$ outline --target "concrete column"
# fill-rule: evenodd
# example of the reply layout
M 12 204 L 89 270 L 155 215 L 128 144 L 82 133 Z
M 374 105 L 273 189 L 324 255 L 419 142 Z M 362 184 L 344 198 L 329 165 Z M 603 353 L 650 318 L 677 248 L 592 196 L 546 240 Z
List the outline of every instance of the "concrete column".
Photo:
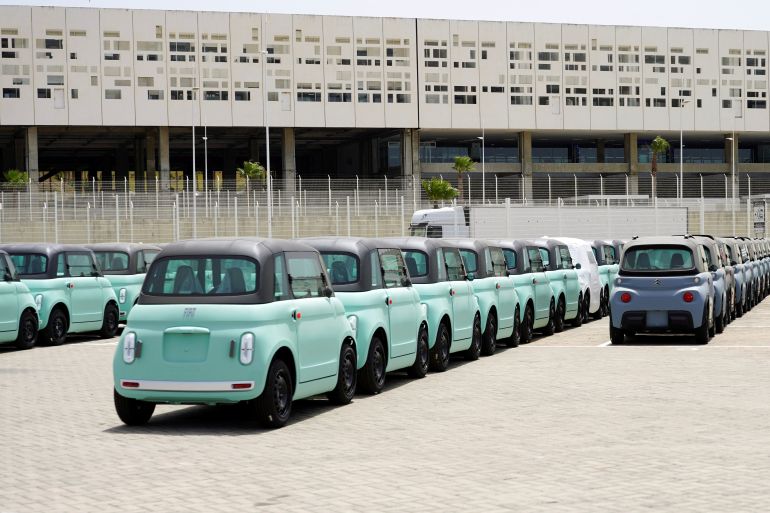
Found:
M 379 173 L 380 160 L 379 159 L 379 139 L 375 137 L 370 141 L 371 145 L 371 164 L 370 168 L 371 170 L 371 174 L 376 175 Z
M 736 174 L 738 171 L 738 164 L 739 166 L 738 154 L 740 139 L 738 133 L 734 134 L 735 138 L 734 144 L 729 139 L 733 137 L 732 132 L 724 135 L 724 160 L 727 165 L 727 171 L 728 173 L 732 172 L 733 160 L 736 165 Z
M 141 137 L 136 137 L 134 147 L 134 160 L 135 164 L 134 175 L 136 183 L 136 190 L 140 189 L 139 183 L 146 180 L 146 174 L 145 176 L 146 167 L 145 140 Z M 144 190 L 142 185 L 142 190 Z
M 532 166 L 532 141 L 531 132 L 526 131 L 519 133 L 519 153 L 521 169 L 523 193 L 523 198 L 530 199 L 533 197 L 532 182 L 533 164 Z
M 413 186 L 419 186 L 421 179 L 421 170 L 419 153 L 420 141 L 419 129 L 404 129 L 401 140 L 401 154 L 402 176 L 406 178 L 411 178 Z
M 160 174 L 161 189 L 167 192 L 170 188 L 170 167 L 169 144 L 169 128 L 166 126 L 161 126 L 158 130 L 159 168 Z
M 627 167 L 627 172 L 629 176 L 629 194 L 638 194 L 638 141 L 636 133 L 626 133 L 624 136 L 624 156 Z
M 128 156 L 129 154 L 125 146 L 119 146 L 115 152 L 115 163 L 116 181 L 121 189 L 122 188 L 124 179 L 128 177 Z
M 282 128 L 282 156 L 283 178 L 284 179 L 283 188 L 288 193 L 292 193 L 295 189 L 296 171 L 296 145 L 294 128 L 288 127 Z
M 156 161 L 156 139 L 154 133 L 148 133 L 145 138 L 145 146 L 146 150 L 145 157 L 145 168 L 148 173 L 148 180 L 154 181 L 156 170 L 157 172 Z
M 26 131 L 21 137 L 14 139 L 14 163 L 13 167 L 19 170 L 27 170 L 26 157 Z
M 25 140 L 25 168 L 32 183 L 36 188 L 40 176 L 39 167 L 38 140 L 38 131 L 37 127 L 29 127 L 26 129 Z

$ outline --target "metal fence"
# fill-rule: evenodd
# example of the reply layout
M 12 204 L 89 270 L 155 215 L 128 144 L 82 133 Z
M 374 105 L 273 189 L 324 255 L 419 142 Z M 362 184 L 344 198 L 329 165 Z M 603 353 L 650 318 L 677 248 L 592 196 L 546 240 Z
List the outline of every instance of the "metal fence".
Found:
M 200 176 L 196 185 L 189 179 L 173 182 L 171 190 L 162 190 L 159 181 L 87 182 L 55 182 L 36 189 L 29 184 L 18 186 L 3 184 L 0 188 L 0 242 L 34 241 L 75 243 L 109 241 L 162 242 L 190 238 L 234 236 L 269 236 L 286 238 L 315 235 L 389 236 L 407 234 L 413 210 L 432 207 L 421 186 L 410 178 L 350 179 L 297 179 L 291 183 L 272 180 L 272 208 L 268 208 L 268 196 L 265 184 L 246 181 L 204 181 Z M 686 208 L 689 231 L 722 234 L 753 235 L 764 229 L 764 218 L 755 220 L 757 203 L 770 195 L 770 175 L 737 175 L 734 184 L 730 175 L 686 175 L 682 185 L 677 174 L 658 174 L 653 191 L 653 180 L 650 174 L 590 176 L 536 174 L 528 179 L 518 175 L 485 175 L 475 172 L 464 177 L 461 204 L 506 207 L 549 207 L 562 209 L 569 216 L 569 208 L 594 209 L 598 227 L 602 226 L 611 209 L 619 207 L 654 209 L 655 215 L 667 215 L 665 207 Z M 655 222 L 640 214 L 645 221 L 629 226 L 629 233 L 656 233 Z M 457 186 L 456 175 L 443 177 Z

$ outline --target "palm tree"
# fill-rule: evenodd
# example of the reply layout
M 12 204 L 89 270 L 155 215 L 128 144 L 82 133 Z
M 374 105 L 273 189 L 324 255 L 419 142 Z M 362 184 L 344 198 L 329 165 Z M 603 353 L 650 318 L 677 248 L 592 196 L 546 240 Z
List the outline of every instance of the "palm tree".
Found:
M 651 166 L 652 188 L 652 194 L 654 201 L 657 195 L 656 186 L 657 164 L 657 156 L 660 154 L 665 154 L 668 150 L 670 146 L 668 141 L 657 135 L 650 145 L 651 155 Z
M 422 180 L 422 186 L 428 199 L 434 204 L 434 208 L 438 208 L 438 201 L 450 201 L 459 195 L 458 190 L 452 186 L 449 182 L 441 178 L 434 177 L 429 180 Z
M 247 179 L 247 189 L 250 189 L 250 181 L 264 182 L 266 178 L 266 169 L 258 162 L 248 161 L 244 161 L 242 167 L 236 169 L 238 174 Z M 250 194 L 250 190 L 247 190 L 247 194 Z
M 452 167 L 458 174 L 458 185 L 457 189 L 460 201 L 463 201 L 464 186 L 463 181 L 463 173 L 474 171 L 475 167 L 475 162 L 468 156 L 456 156 L 454 159 L 454 163 Z
M 6 181 L 14 187 L 19 188 L 27 184 L 28 182 L 28 174 L 24 172 L 17 169 L 9 169 L 4 173 L 4 177 Z

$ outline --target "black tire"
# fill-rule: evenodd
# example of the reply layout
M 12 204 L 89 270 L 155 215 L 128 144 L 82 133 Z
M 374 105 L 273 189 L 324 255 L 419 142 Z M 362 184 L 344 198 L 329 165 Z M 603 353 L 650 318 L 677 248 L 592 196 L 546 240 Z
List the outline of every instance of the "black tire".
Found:
M 557 314 L 553 299 L 552 299 L 549 306 L 549 318 L 547 323 L 541 330 L 542 334 L 546 336 L 550 336 L 554 334 L 555 330 L 555 318 Z
M 583 297 L 581 292 L 578 299 L 578 310 L 577 314 L 575 318 L 571 320 L 571 325 L 574 327 L 580 327 L 583 323 Z
M 44 329 L 43 336 L 46 342 L 51 345 L 57 346 L 62 344 L 66 341 L 66 337 L 68 329 L 68 321 L 67 317 L 61 308 L 56 308 L 50 314 L 46 328 Z
M 609 297 L 610 293 L 608 288 L 605 288 L 604 291 L 603 296 L 603 300 L 601 304 L 601 309 L 602 317 L 606 317 L 609 313 Z
M 743 302 L 737 302 L 735 308 L 736 312 L 736 316 L 737 318 L 741 318 L 743 315 Z
M 17 338 L 15 342 L 15 347 L 21 350 L 31 349 L 36 344 L 38 336 L 38 319 L 34 312 L 26 309 L 22 314 L 20 319 Z
M 604 292 L 603 289 L 600 293 L 600 303 L 599 307 L 595 313 L 591 314 L 591 315 L 594 320 L 600 320 L 604 315 Z
M 375 334 L 370 343 L 366 362 L 363 368 L 359 371 L 358 382 L 361 388 L 365 393 L 373 395 L 378 393 L 383 389 L 385 382 L 387 359 L 383 343 L 379 336 Z
M 584 301 L 583 312 L 584 316 L 583 321 L 584 323 L 588 323 L 591 319 L 592 315 L 590 312 L 590 294 L 586 294 L 584 297 Z
M 554 332 L 559 333 L 563 331 L 565 327 L 565 313 L 566 309 L 565 305 L 564 298 L 560 296 L 557 306 L 556 311 L 556 315 L 554 319 Z
M 272 362 L 268 370 L 264 389 L 262 393 L 254 402 L 256 418 L 261 426 L 272 429 L 283 427 L 289 419 L 291 414 L 293 395 L 293 386 L 291 373 L 289 368 L 283 360 L 276 358 Z
M 703 317 L 702 321 L 702 325 L 694 330 L 695 340 L 696 344 L 707 344 L 711 338 L 711 328 L 709 320 L 708 304 L 704 309 Z
M 112 303 L 108 303 L 104 310 L 103 323 L 99 335 L 103 339 L 111 338 L 115 336 L 118 330 L 119 318 L 119 312 L 117 306 Z
M 342 405 L 350 403 L 354 396 L 356 390 L 357 378 L 356 366 L 357 366 L 356 352 L 352 345 L 347 341 L 343 343 L 340 354 L 339 366 L 337 383 L 334 389 L 326 395 L 333 404 Z
M 451 336 L 446 323 L 442 322 L 439 326 L 434 346 L 431 350 L 429 367 L 431 371 L 438 372 L 443 372 L 448 368 L 450 357 Z
M 531 305 L 527 305 L 525 310 L 525 314 L 520 327 L 520 343 L 523 344 L 529 343 L 532 339 L 533 335 L 533 330 L 534 316 L 533 309 Z
M 497 340 L 497 333 L 498 327 L 496 314 L 492 312 L 489 312 L 484 332 L 482 337 L 481 354 L 485 356 L 490 356 L 494 354 L 496 350 Z
M 625 334 L 623 330 L 618 328 L 613 327 L 610 323 L 610 340 L 612 345 L 621 345 L 625 343 Z
M 415 361 L 412 366 L 408 368 L 407 372 L 410 377 L 417 379 L 425 377 L 428 371 L 430 359 L 428 327 L 422 323 L 418 332 L 416 351 Z
M 153 415 L 156 404 L 125 397 L 119 394 L 117 390 L 114 390 L 114 403 L 117 414 L 123 423 L 130 426 L 138 426 L 146 424 Z
M 520 342 L 520 309 L 517 304 L 514 315 L 514 324 L 513 331 L 510 337 L 505 340 L 507 346 L 513 348 L 518 347 Z
M 714 318 L 714 326 L 715 332 L 716 334 L 720 334 L 724 332 L 725 324 L 725 319 L 726 315 L 724 314 Z
M 476 312 L 473 322 L 472 329 L 471 346 L 464 352 L 465 359 L 471 361 L 478 360 L 481 353 L 482 337 L 480 314 Z

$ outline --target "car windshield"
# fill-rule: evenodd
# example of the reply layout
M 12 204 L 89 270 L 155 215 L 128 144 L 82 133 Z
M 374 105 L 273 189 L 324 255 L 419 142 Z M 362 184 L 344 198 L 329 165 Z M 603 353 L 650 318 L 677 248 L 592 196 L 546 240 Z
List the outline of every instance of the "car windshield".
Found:
M 23 277 L 33 275 L 41 275 L 46 273 L 48 259 L 46 255 L 30 253 L 29 254 L 21 253 L 10 254 L 11 260 L 18 272 Z
M 427 232 L 428 224 L 421 224 L 417 225 L 411 224 L 409 230 L 410 236 L 423 237 L 427 237 Z
M 418 250 L 404 250 L 403 253 L 406 266 L 409 272 L 410 277 L 414 278 L 417 277 L 423 277 L 428 275 L 428 257 L 426 253 Z
M 627 249 L 623 258 L 622 269 L 629 271 L 679 271 L 690 270 L 694 268 L 694 263 L 693 254 L 689 247 L 682 246 L 636 246 Z
M 129 256 L 126 252 L 108 251 L 95 251 L 96 258 L 100 268 L 105 274 L 111 274 L 111 273 L 127 271 L 129 264 Z
M 322 255 L 324 263 L 333 285 L 340 285 L 356 283 L 359 279 L 359 273 L 360 263 L 358 257 L 348 253 L 330 253 L 324 252 Z
M 144 283 L 143 292 L 148 295 L 163 296 L 216 296 L 253 294 L 259 289 L 259 266 L 255 261 L 245 257 L 186 257 L 169 257 L 156 260 L 152 265 Z

